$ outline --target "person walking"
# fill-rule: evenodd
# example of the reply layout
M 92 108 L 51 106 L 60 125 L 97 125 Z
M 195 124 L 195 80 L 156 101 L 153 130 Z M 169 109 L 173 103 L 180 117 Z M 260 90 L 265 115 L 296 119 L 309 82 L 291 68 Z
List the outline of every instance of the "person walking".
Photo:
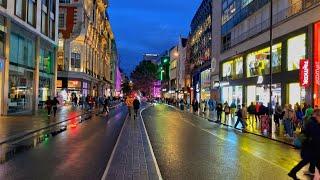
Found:
M 243 118 L 243 111 L 240 105 L 238 105 L 238 108 L 236 113 L 237 119 L 236 123 L 235 124 L 234 128 L 238 128 L 237 127 L 240 122 L 242 125 L 242 130 L 245 131 L 246 126 L 244 121 Z
M 229 120 L 230 110 L 231 112 L 229 104 L 228 105 L 227 100 L 224 104 L 224 108 L 225 118 L 225 123 L 226 125 Z
M 220 103 L 218 103 L 216 108 L 217 114 L 217 121 L 215 122 L 220 123 L 221 123 L 221 118 L 223 110 L 222 104 Z
M 303 130 L 303 134 L 305 137 L 302 143 L 301 153 L 301 157 L 302 159 L 288 174 L 288 176 L 296 180 L 298 179 L 297 175 L 296 174 L 306 165 L 310 163 L 311 168 L 311 170 L 309 166 L 309 171 L 313 171 L 313 167 L 316 166 L 319 171 L 320 167 L 320 153 L 319 155 L 320 149 L 320 110 L 318 109 L 316 110 L 315 110 L 312 117 L 311 118 L 310 123 L 307 124 L 305 129 Z
M 260 108 L 261 106 L 259 102 L 256 102 L 255 111 L 255 118 L 257 123 L 259 119 L 260 122 Z
M 50 96 L 48 96 L 46 102 L 45 103 L 47 111 L 47 113 L 48 117 L 50 117 L 52 108 L 52 101 Z
M 233 100 L 230 106 L 231 110 L 231 118 L 234 118 L 235 116 L 237 106 L 236 105 L 234 100 Z
M 293 136 L 293 120 L 295 117 L 295 113 L 293 109 L 292 110 L 292 106 L 291 104 L 287 104 L 285 105 L 284 114 L 284 124 L 285 132 L 286 132 L 285 136 L 288 136 L 292 138 Z
M 303 112 L 300 105 L 297 105 L 295 109 L 296 117 L 297 122 L 294 123 L 296 123 L 296 127 L 299 127 L 301 131 L 303 128 Z
M 199 104 L 197 100 L 195 98 L 192 104 L 193 108 L 193 112 L 196 113 L 198 112 Z
M 52 105 L 54 117 L 56 117 L 56 114 L 59 102 L 55 96 L 54 99 L 52 101 Z
M 282 119 L 283 111 L 279 103 L 277 101 L 275 108 L 274 121 L 277 128 L 281 127 L 280 126 L 280 120 Z
M 136 97 L 133 102 L 134 114 L 134 118 L 135 120 L 138 115 L 138 111 L 140 108 L 140 102 Z

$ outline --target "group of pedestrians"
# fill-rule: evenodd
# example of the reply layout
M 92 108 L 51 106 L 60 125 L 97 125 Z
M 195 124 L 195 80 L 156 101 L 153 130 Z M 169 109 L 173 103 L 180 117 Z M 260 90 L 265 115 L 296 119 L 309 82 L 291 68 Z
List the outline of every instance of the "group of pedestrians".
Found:
M 52 100 L 50 96 L 48 96 L 46 101 L 45 103 L 48 115 L 49 118 L 51 115 L 52 110 L 53 110 L 53 114 L 55 118 L 56 116 L 56 114 L 58 107 L 59 102 L 55 96 Z
M 131 95 L 131 96 L 126 97 L 125 102 L 128 108 L 129 117 L 131 117 L 132 113 L 135 120 L 138 116 L 138 112 L 140 108 L 141 103 L 140 102 L 138 98 Z

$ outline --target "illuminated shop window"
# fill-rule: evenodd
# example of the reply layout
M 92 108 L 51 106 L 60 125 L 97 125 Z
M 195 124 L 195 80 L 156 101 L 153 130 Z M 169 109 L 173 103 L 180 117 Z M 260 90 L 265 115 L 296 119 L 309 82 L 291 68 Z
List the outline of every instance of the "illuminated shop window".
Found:
M 296 70 L 300 68 L 299 66 L 300 60 L 305 58 L 306 56 L 306 34 L 301 34 L 301 35 L 291 38 L 288 41 L 288 64 L 288 71 Z
M 223 77 L 230 77 L 232 75 L 233 67 L 233 61 L 228 61 L 230 62 L 225 62 L 223 65 Z
M 241 78 L 243 74 L 243 58 L 241 57 L 234 59 L 230 61 L 226 62 L 222 65 L 223 71 L 223 77 L 229 77 L 233 79 Z
M 270 65 L 269 60 L 269 48 L 264 48 L 264 49 L 248 54 L 247 59 L 247 75 L 248 77 L 261 76 L 268 74 L 269 74 L 269 69 Z M 281 71 L 281 50 L 282 44 L 280 43 L 273 46 L 272 61 L 272 66 L 273 68 L 271 72 L 276 73 Z
M 292 83 L 288 85 L 289 92 L 288 99 L 288 103 L 292 105 L 295 105 L 297 103 L 301 105 L 301 104 L 305 102 L 305 99 L 306 93 L 304 88 L 300 87 L 300 84 L 298 83 Z

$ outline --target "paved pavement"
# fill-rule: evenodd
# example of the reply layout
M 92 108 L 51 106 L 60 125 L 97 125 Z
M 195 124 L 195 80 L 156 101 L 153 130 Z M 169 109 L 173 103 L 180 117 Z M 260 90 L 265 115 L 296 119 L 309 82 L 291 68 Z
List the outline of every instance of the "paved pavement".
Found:
M 40 110 L 34 115 L 29 114 L 29 115 L 2 116 L 0 116 L 0 143 L 10 138 L 20 136 L 27 133 L 38 129 L 43 128 L 56 123 L 70 119 L 72 119 L 88 113 L 87 111 L 82 108 L 78 107 L 74 107 L 70 105 L 71 106 L 63 106 L 58 109 L 56 117 L 51 116 L 49 117 L 48 118 L 46 110 Z M 113 106 L 115 105 L 117 104 L 113 104 Z
M 92 119 L 83 122 L 75 127 L 70 128 L 58 135 L 50 138 L 34 148 L 19 154 L 12 159 L 0 165 L 0 179 L 4 179 L 8 180 L 15 179 L 31 179 L 55 179 L 68 180 L 72 179 L 83 180 L 100 180 L 104 172 L 123 124 L 127 110 L 122 106 L 112 111 L 108 117 L 108 118 L 100 116 L 92 116 Z
M 274 122 L 272 122 L 272 127 L 273 127 L 271 135 L 270 133 L 262 133 L 261 130 L 261 126 L 260 121 L 255 121 L 255 117 L 252 117 L 247 120 L 247 126 L 246 130 L 251 133 L 269 138 L 282 142 L 290 144 L 293 144 L 293 138 L 285 137 L 284 127 L 281 120 L 280 124 L 280 128 L 276 128 Z M 193 113 L 193 110 L 192 112 L 192 108 L 189 109 L 184 109 L 185 113 L 186 112 L 192 113 L 197 116 L 205 118 L 211 121 L 216 121 L 217 117 L 215 113 L 207 111 L 205 112 L 201 112 L 200 108 L 197 113 Z M 229 126 L 234 127 L 234 126 L 236 122 L 236 117 L 231 117 L 231 115 L 230 115 L 226 118 L 224 113 L 222 113 L 222 124 Z M 242 128 L 240 122 L 237 128 Z M 299 133 L 298 129 L 295 133 L 295 135 Z
M 264 138 L 245 133 L 245 134 L 231 128 L 208 122 L 208 121 L 188 113 L 178 111 L 174 108 L 163 105 L 159 105 L 145 110 L 142 114 L 151 143 L 163 178 L 166 179 L 251 179 L 267 179 L 282 180 L 289 179 L 286 175 L 289 171 L 300 159 L 299 152 L 290 146 Z M 305 178 L 301 171 L 299 176 Z
M 120 180 L 124 179 L 145 180 L 152 180 L 159 179 L 159 176 L 157 174 L 156 166 L 151 153 L 152 153 L 149 147 L 147 136 L 144 128 L 142 120 L 139 115 L 138 119 L 133 119 L 133 117 L 128 117 L 124 125 L 121 135 L 120 134 L 118 145 L 115 147 L 113 159 L 111 159 L 110 166 L 106 171 L 106 175 L 104 179 Z
M 0 142 L 2 142 L 12 136 L 15 136 L 24 134 L 33 130 L 42 128 L 54 123 L 62 121 L 73 118 L 85 113 L 85 111 L 80 108 L 76 108 L 71 106 L 64 106 L 60 107 L 55 118 L 53 116 L 49 117 L 48 118 L 47 114 L 45 110 L 40 110 L 34 115 L 26 115 L 4 116 L 0 116 Z

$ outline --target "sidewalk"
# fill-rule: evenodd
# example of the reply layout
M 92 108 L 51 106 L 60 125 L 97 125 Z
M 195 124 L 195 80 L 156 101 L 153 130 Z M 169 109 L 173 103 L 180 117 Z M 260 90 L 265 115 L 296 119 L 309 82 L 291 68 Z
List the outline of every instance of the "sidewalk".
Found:
M 128 117 L 124 124 L 117 143 L 115 147 L 114 151 L 111 156 L 106 170 L 106 173 L 103 179 L 127 179 L 148 180 L 159 179 L 157 172 L 155 163 L 153 159 L 151 150 L 150 150 L 147 137 L 141 117 L 140 116 L 134 120 L 133 117 Z
M 52 117 L 48 117 L 47 114 L 46 110 L 40 110 L 34 115 L 25 115 L 5 116 L 1 116 L 0 119 L 0 142 L 4 141 L 10 137 L 15 136 L 22 135 L 33 130 L 39 129 L 45 127 L 46 127 L 54 123 L 60 122 L 65 120 L 70 119 L 77 117 L 86 113 L 86 111 L 78 107 L 67 106 L 63 106 L 58 109 L 56 117 L 50 116 Z
M 284 136 L 284 128 L 281 120 L 280 124 L 280 128 L 275 128 L 275 124 L 272 120 L 272 133 L 270 134 L 263 134 L 261 131 L 261 126 L 259 121 L 256 122 L 253 118 L 247 120 L 247 129 L 246 127 L 247 132 L 256 135 L 264 137 L 271 139 L 291 145 L 293 145 L 294 138 L 289 138 Z M 193 113 L 192 108 L 188 110 L 185 108 L 183 111 L 194 114 L 194 115 L 204 118 L 212 122 L 216 121 L 216 115 L 213 113 L 209 113 L 209 111 L 203 113 L 199 108 L 199 112 L 195 113 Z M 229 115 L 229 120 L 228 118 L 226 122 L 224 113 L 222 113 L 222 122 L 221 120 L 222 125 L 228 126 L 233 128 L 236 122 L 236 117 L 232 118 Z M 240 122 L 237 128 L 238 128 L 242 127 L 241 126 Z M 174 107 L 180 110 L 179 107 L 175 106 Z M 297 132 L 296 130 L 295 135 L 296 137 Z

